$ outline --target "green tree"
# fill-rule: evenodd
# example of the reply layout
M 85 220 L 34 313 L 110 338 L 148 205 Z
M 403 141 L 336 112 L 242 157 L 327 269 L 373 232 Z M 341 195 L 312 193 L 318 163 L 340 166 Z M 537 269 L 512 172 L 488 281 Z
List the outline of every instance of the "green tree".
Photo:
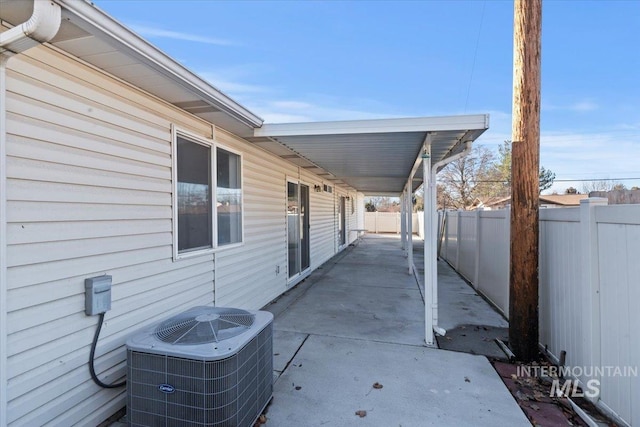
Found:
M 365 210 L 368 212 L 376 212 L 376 210 L 377 210 L 375 205 L 372 201 L 368 201 L 365 205 Z
M 555 174 L 550 170 L 546 169 L 541 165 L 539 175 L 539 193 L 550 188 L 552 186 L 555 179 Z
M 494 186 L 494 196 L 509 196 L 511 193 L 511 173 L 512 145 L 511 141 L 507 140 L 498 148 L 498 158 L 490 174 L 496 182 Z M 539 193 L 550 188 L 555 180 L 555 173 L 541 165 L 539 173 Z
M 570 187 L 565 190 L 565 194 L 579 194 L 576 188 L 572 187 Z

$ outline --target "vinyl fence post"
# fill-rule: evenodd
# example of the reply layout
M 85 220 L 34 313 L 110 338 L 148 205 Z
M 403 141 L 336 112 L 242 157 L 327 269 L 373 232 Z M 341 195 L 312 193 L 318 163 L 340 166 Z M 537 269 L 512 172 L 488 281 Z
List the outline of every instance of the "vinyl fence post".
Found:
M 474 273 L 473 286 L 478 290 L 480 286 L 479 279 L 480 261 L 481 239 L 481 214 L 482 208 L 478 208 L 476 211 L 475 237 L 475 249 L 474 256 L 475 254 L 474 266 L 475 270 Z
M 461 215 L 463 211 L 462 209 L 458 209 L 457 214 L 457 221 L 456 240 L 457 244 L 456 249 L 456 260 L 455 267 L 456 271 L 459 271 L 460 259 L 461 236 L 462 215 Z
M 582 309 L 587 329 L 586 338 L 583 342 L 585 355 L 587 355 L 586 364 L 600 367 L 601 350 L 600 292 L 598 230 L 595 213 L 597 206 L 604 206 L 608 204 L 607 198 L 595 197 L 586 199 L 580 200 L 580 234 L 583 240 L 581 246 L 581 259 L 584 264 L 578 267 L 583 273 L 582 283 L 584 287 Z M 594 379 L 601 380 L 600 375 Z

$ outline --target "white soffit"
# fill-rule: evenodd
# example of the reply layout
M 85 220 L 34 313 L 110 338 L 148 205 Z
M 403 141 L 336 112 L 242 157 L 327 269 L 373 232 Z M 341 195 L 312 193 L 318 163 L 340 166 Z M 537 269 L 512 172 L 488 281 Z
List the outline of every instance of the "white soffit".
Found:
M 431 160 L 433 164 L 455 154 L 464 142 L 475 141 L 488 127 L 488 114 L 476 115 L 344 121 L 272 124 L 265 124 L 254 131 L 254 138 L 247 138 L 261 147 L 280 155 L 285 148 L 328 172 L 334 177 L 343 181 L 355 189 L 369 195 L 380 194 L 401 194 L 427 139 L 431 145 Z M 421 168 L 417 168 L 417 174 L 420 178 Z

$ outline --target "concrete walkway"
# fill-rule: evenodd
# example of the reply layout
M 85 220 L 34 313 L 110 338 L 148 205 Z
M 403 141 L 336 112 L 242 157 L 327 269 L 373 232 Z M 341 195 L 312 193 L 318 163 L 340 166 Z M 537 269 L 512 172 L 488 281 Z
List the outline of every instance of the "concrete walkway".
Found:
M 424 347 L 424 308 L 420 291 L 414 277 L 408 274 L 407 263 L 397 237 L 366 235 L 357 247 L 351 247 L 316 271 L 305 281 L 266 308 L 276 315 L 274 327 L 274 375 L 276 379 L 273 400 L 267 411 L 267 426 L 458 426 L 527 426 L 531 425 L 493 368 L 485 357 Z M 501 318 L 485 303 L 472 310 L 481 322 L 490 317 L 499 324 Z M 457 303 L 456 297 L 440 301 L 441 319 L 445 320 L 448 307 Z M 468 321 L 455 312 L 448 322 Z
M 447 331 L 444 337 L 436 336 L 440 348 L 474 354 L 484 355 L 496 359 L 508 359 L 495 341 L 496 337 L 504 342 L 508 342 L 508 322 L 495 310 L 466 282 L 443 260 L 438 260 L 439 326 Z M 414 259 L 420 282 L 423 283 L 424 260 L 423 255 L 424 241 L 416 238 L 414 242 Z

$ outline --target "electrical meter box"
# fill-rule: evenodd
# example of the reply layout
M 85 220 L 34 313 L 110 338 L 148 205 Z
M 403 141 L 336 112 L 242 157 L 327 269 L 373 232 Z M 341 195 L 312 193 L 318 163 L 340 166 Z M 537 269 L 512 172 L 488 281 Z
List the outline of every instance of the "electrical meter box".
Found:
M 90 316 L 103 313 L 111 309 L 111 294 L 112 276 L 108 275 L 104 275 L 85 279 L 85 311 L 86 315 Z

